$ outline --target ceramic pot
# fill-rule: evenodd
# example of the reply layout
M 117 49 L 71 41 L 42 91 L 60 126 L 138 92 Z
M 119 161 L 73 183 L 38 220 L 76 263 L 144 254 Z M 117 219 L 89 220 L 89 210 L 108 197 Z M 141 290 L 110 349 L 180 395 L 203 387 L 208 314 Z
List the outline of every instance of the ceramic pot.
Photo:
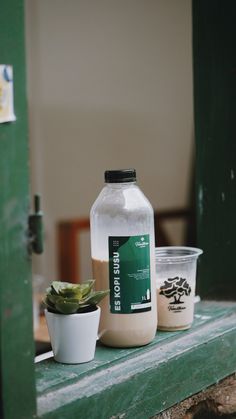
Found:
M 90 312 L 65 315 L 53 313 L 45 309 L 45 314 L 54 357 L 57 362 L 71 364 L 83 363 L 91 361 L 94 357 L 101 309 L 97 306 L 96 310 Z

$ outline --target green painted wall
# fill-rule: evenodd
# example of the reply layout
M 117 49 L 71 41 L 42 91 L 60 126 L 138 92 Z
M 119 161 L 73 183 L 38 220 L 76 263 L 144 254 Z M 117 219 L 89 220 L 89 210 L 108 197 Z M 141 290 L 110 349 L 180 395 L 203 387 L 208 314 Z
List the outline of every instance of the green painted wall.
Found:
M 0 321 L 1 339 L 0 343 L 1 383 L 1 416 L 5 419 L 31 419 L 35 412 L 35 388 L 33 359 L 34 355 L 34 346 L 32 330 L 31 262 L 27 252 L 27 221 L 29 206 L 28 140 L 27 133 L 27 117 L 25 83 L 24 15 L 24 2 L 20 0 L 5 0 L 1 2 L 0 19 L 0 64 L 13 64 L 14 78 L 15 112 L 17 118 L 15 122 L 0 124 Z
M 235 261 L 236 239 L 236 125 L 235 120 L 236 108 L 236 0 L 193 0 L 193 45 L 195 122 L 197 181 L 198 245 L 205 251 L 199 262 L 199 289 L 201 297 L 236 300 L 236 268 Z

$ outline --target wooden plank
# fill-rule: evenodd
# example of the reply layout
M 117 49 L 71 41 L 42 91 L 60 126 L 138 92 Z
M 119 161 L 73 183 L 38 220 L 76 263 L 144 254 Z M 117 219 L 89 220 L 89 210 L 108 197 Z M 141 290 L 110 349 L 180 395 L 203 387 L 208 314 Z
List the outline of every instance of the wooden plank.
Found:
M 0 352 L 1 374 L 0 378 L 1 392 L 1 418 L 8 419 L 31 419 L 35 413 L 35 391 L 34 368 L 33 363 L 34 349 L 32 326 L 31 262 L 27 253 L 27 237 L 29 202 L 28 146 L 27 129 L 27 118 L 25 84 L 24 26 L 24 15 L 23 0 L 6 0 L 1 2 L 0 23 L 0 56 L 1 64 L 8 64 L 13 65 L 14 79 L 15 112 L 17 121 L 0 124 L 0 212 L 1 216 L 0 231 L 0 317 L 1 327 Z
M 72 223 L 59 223 L 57 230 L 58 244 L 58 270 L 59 280 L 64 281 L 75 283 L 78 276 L 78 267 L 77 256 L 78 252 L 77 245 L 77 232 L 75 228 Z
M 235 120 L 236 108 L 236 57 L 235 50 L 236 28 L 236 0 L 228 0 L 224 2 L 217 0 L 193 0 L 193 46 L 194 68 L 194 95 L 197 183 L 197 191 L 198 245 L 205 250 L 199 261 L 199 291 L 203 298 L 236 299 L 236 267 L 235 263 L 236 233 L 236 128 Z
M 40 418 L 51 419 L 60 417 L 73 419 L 77 417 L 79 412 L 80 417 L 104 418 L 149 418 L 212 384 L 236 370 L 236 354 L 235 350 L 236 338 L 236 304 L 201 303 L 197 304 L 194 326 L 188 331 L 170 333 L 158 332 L 153 343 L 145 347 L 129 349 L 115 349 L 98 346 L 94 361 L 87 364 L 77 365 L 69 365 L 57 364 L 51 359 L 36 365 L 38 402 L 38 414 Z
M 79 244 L 81 232 L 85 230 L 89 230 L 90 226 L 90 222 L 89 218 L 84 217 L 79 219 L 74 219 L 62 221 L 58 223 L 57 227 L 58 269 L 58 275 L 60 280 L 75 283 L 79 283 L 81 279 L 80 276 L 80 242 Z

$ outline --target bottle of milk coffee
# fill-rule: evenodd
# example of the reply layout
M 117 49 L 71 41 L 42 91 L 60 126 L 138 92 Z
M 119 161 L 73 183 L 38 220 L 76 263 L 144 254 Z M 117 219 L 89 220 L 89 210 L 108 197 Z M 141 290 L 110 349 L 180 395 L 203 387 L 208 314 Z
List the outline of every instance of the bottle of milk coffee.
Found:
M 123 170 L 106 170 L 105 175 L 105 185 L 92 207 L 90 216 L 91 238 L 91 248 L 93 271 L 93 276 L 96 281 L 96 286 L 98 290 L 110 289 L 110 294 L 101 303 L 100 340 L 106 345 L 116 347 L 128 347 L 145 345 L 153 340 L 157 326 L 156 299 L 154 224 L 153 208 L 136 183 L 136 172 L 133 168 Z

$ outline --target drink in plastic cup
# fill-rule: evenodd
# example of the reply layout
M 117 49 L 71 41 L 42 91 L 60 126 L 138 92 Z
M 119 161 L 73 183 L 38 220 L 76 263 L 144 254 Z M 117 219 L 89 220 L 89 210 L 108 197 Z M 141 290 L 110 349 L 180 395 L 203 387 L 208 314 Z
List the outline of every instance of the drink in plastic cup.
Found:
M 197 258 L 204 252 L 201 249 L 189 247 L 167 246 L 169 247 L 159 247 L 155 248 L 156 267 L 157 293 L 158 323 L 158 329 L 162 330 L 171 331 L 182 330 L 190 328 L 193 321 L 194 311 L 194 302 L 196 279 Z

